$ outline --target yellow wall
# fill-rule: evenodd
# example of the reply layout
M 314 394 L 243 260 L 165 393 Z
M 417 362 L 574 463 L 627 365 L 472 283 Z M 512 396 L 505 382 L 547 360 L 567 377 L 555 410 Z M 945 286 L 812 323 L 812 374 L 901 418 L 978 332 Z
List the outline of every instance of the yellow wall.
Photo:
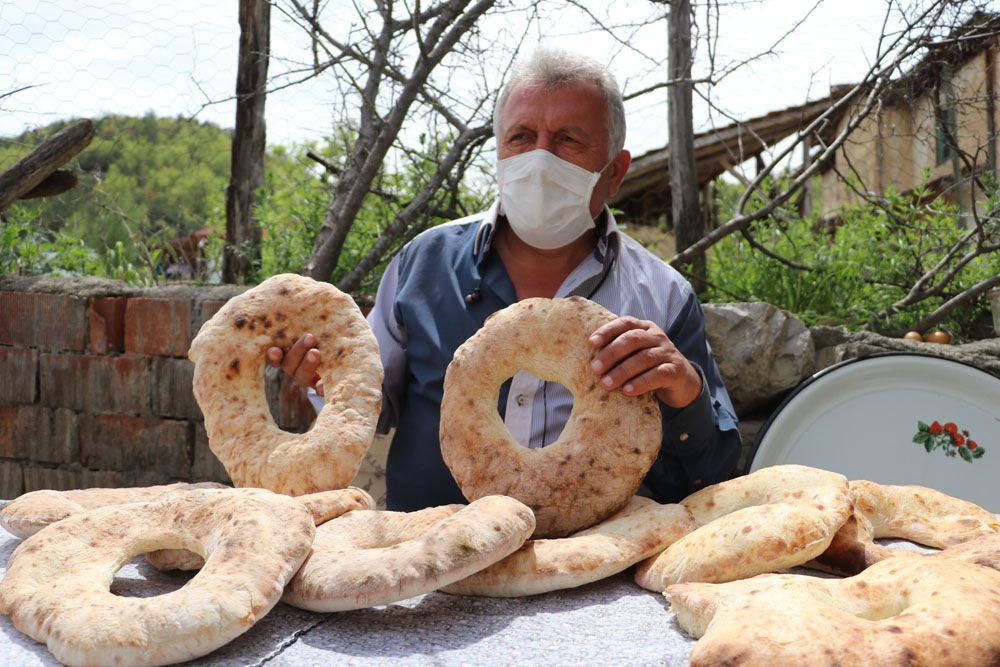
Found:
M 843 175 L 854 173 L 863 185 L 863 190 L 881 194 L 891 186 L 897 191 L 907 191 L 922 183 L 925 168 L 932 179 L 952 176 L 953 164 L 949 158 L 937 165 L 935 132 L 936 126 L 932 96 L 934 90 L 928 89 L 910 105 L 883 107 L 866 118 L 851 135 L 836 156 L 836 169 Z M 952 73 L 951 82 L 954 99 L 957 138 L 960 149 L 974 159 L 979 168 L 985 168 L 987 161 L 987 92 L 985 51 L 980 51 Z M 822 176 L 821 213 L 830 214 L 846 203 L 859 201 L 859 197 L 831 169 Z M 995 80 L 1000 72 L 1000 39 L 992 51 Z M 994 99 L 993 108 L 996 125 L 1000 127 L 1000 100 Z M 845 115 L 838 130 L 845 129 L 851 115 Z M 994 80 L 994 93 L 1000 92 L 1000 81 Z M 967 184 L 961 202 L 968 205 Z M 1000 153 L 1000 140 L 994 138 L 996 149 Z M 953 191 L 948 198 L 955 202 L 956 196 Z

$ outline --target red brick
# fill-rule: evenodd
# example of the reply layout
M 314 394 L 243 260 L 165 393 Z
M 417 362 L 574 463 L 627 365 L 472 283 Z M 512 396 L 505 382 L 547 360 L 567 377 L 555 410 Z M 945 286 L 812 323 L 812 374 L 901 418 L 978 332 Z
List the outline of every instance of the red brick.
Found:
M 161 356 L 172 356 L 183 357 L 187 355 L 191 334 L 191 304 L 189 300 L 166 299 L 138 297 L 128 299 L 125 318 L 125 352 Z
M 20 495 L 24 492 L 24 485 L 22 469 L 22 464 L 14 461 L 6 461 L 0 460 L 0 498 L 5 499 L 12 499 Z
M 124 352 L 125 312 L 127 299 L 123 297 L 95 297 L 88 300 L 87 314 L 89 330 L 90 351 L 96 354 L 105 354 L 109 352 Z
M 187 421 L 164 420 L 119 416 L 101 416 L 81 415 L 79 424 L 80 460 L 83 466 L 90 468 L 143 472 L 155 472 L 182 479 L 190 479 L 193 443 L 192 425 Z
M 41 404 L 51 407 L 63 407 L 98 414 L 119 414 L 150 415 L 150 384 L 149 358 L 137 356 L 112 357 L 88 355 L 65 355 L 41 354 L 39 367 Z
M 152 363 L 153 376 L 152 391 L 153 411 L 155 415 L 195 420 L 203 420 L 203 415 L 193 393 L 193 380 L 194 364 L 190 360 L 170 358 L 153 358 Z
M 20 348 L 0 347 L 0 404 L 17 403 L 32 403 L 36 400 L 38 383 L 37 382 L 38 352 L 27 348 Z
M 0 335 L 0 344 L 30 346 L 53 351 L 83 351 L 86 334 L 86 305 L 85 300 L 69 295 L 28 292 L 0 292 Z
M 214 481 L 226 484 L 233 484 L 224 466 L 210 449 L 206 432 L 202 423 L 195 423 L 195 432 L 194 457 L 191 473 L 191 480 L 195 482 L 206 481 Z

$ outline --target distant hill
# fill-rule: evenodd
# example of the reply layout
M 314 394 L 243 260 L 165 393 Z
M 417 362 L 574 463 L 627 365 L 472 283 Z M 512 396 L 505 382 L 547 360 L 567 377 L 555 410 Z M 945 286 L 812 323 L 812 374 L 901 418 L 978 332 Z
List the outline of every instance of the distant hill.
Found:
M 151 113 L 140 118 L 114 115 L 94 119 L 95 137 L 91 144 L 65 167 L 74 170 L 79 180 L 77 188 L 56 197 L 18 202 L 5 213 L 11 219 L 33 219 L 34 223 L 46 229 L 76 236 L 93 248 L 108 247 L 119 241 L 126 244 L 186 234 L 205 227 L 224 228 L 225 189 L 229 178 L 231 132 L 211 124 L 180 118 L 159 118 Z M 41 141 L 73 121 L 62 121 L 18 136 L 0 139 L 0 170 L 8 167 Z

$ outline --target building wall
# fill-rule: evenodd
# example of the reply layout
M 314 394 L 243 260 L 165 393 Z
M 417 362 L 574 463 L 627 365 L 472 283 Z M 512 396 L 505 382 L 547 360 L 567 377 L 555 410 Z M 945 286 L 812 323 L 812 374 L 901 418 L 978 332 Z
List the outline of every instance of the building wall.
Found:
M 930 88 L 910 105 L 886 107 L 866 118 L 852 134 L 836 157 L 836 168 L 843 174 L 851 173 L 848 165 L 853 166 L 867 191 L 882 194 L 891 186 L 897 191 L 907 191 L 923 183 L 925 171 L 931 180 L 953 176 L 954 164 L 949 158 L 938 164 L 936 146 L 936 122 L 932 96 L 934 91 Z M 956 134 L 960 150 L 975 157 L 977 165 L 984 168 L 987 163 L 988 126 L 987 57 L 992 58 L 994 80 L 1000 68 L 999 48 L 982 51 L 969 59 L 952 73 L 951 84 L 954 98 Z M 821 211 L 825 214 L 833 213 L 845 204 L 861 200 L 831 169 L 822 176 Z M 1000 100 L 993 99 L 993 111 L 996 125 L 1000 127 Z M 837 130 L 843 130 L 850 116 L 846 114 Z M 1000 151 L 1000 138 L 993 137 L 995 150 Z M 1000 92 L 1000 82 L 994 81 L 994 93 Z M 956 201 L 955 192 L 948 192 L 948 199 Z

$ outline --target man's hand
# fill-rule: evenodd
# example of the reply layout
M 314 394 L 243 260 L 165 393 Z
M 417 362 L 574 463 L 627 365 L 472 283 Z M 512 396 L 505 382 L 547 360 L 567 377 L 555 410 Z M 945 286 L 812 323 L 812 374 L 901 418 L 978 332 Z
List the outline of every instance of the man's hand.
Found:
M 297 340 L 290 349 L 274 347 L 269 348 L 265 353 L 265 359 L 272 366 L 280 369 L 291 377 L 298 383 L 305 386 L 312 386 L 321 397 L 323 393 L 323 381 L 316 372 L 321 358 L 320 353 L 316 346 L 316 338 L 311 334 L 307 333 Z
M 598 328 L 587 341 L 598 350 L 591 367 L 601 376 L 601 386 L 610 391 L 620 387 L 626 396 L 636 396 L 654 390 L 658 399 L 670 407 L 684 408 L 698 397 L 702 389 L 700 373 L 677 349 L 667 336 L 654 322 L 628 317 L 621 317 Z

